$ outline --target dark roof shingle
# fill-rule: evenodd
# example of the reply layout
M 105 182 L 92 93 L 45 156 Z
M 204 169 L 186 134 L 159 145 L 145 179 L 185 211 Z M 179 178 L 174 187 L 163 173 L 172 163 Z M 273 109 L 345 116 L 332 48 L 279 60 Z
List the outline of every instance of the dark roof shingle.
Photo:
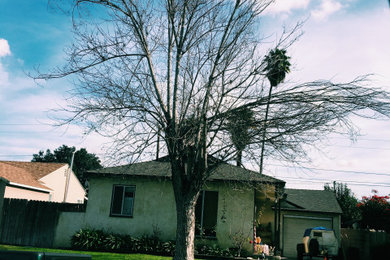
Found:
M 171 167 L 169 162 L 165 161 L 148 161 L 146 162 L 136 163 L 134 164 L 100 169 L 88 172 L 88 175 L 99 176 L 116 176 L 120 175 L 129 176 L 142 176 L 171 178 Z M 234 181 L 254 182 L 271 183 L 284 183 L 284 181 L 262 174 L 256 172 L 232 165 L 225 163 L 221 163 L 214 171 L 209 178 L 209 180 Z
M 285 210 L 289 210 L 308 211 L 315 212 L 338 213 L 343 213 L 337 201 L 335 194 L 331 191 L 319 190 L 292 189 L 285 189 L 285 193 L 287 194 L 286 201 L 282 203 L 282 208 Z

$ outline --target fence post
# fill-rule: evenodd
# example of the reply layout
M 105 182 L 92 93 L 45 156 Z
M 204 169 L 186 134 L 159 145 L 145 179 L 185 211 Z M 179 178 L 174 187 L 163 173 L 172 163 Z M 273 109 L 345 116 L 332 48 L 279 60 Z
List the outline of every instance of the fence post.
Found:
M 0 177 L 0 225 L 1 227 L 3 212 L 3 208 L 4 198 L 5 188 L 8 183 L 9 185 L 9 181 L 7 179 Z

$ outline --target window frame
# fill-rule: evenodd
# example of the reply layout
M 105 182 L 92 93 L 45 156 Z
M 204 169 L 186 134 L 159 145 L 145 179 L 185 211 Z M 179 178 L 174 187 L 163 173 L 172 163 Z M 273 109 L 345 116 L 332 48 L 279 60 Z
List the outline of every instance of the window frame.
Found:
M 136 186 L 134 185 L 114 184 L 112 190 L 111 202 L 110 213 L 109 217 L 116 217 L 129 218 L 133 218 L 134 214 L 134 208 L 135 198 Z M 132 199 L 131 214 L 129 215 L 123 214 L 124 209 L 123 206 L 125 202 L 125 196 L 126 188 L 131 188 L 133 196 L 132 195 L 133 201 Z M 115 191 L 117 187 L 122 187 L 123 189 L 121 199 L 121 212 L 120 214 L 116 213 L 113 213 L 114 202 L 116 198 L 115 197 Z

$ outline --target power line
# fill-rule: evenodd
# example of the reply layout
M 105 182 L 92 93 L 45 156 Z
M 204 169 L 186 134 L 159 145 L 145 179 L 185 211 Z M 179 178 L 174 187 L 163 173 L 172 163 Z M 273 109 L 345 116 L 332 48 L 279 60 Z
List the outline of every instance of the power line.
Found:
M 347 170 L 329 169 L 317 168 L 313 167 L 297 166 L 288 166 L 276 164 L 269 164 L 267 165 L 283 167 L 288 168 L 299 168 L 303 169 L 320 171 L 333 172 L 339 172 L 357 174 L 364 174 L 371 175 L 386 176 L 390 177 L 390 173 L 378 173 L 374 172 L 358 171 Z
M 15 156 L 18 157 L 29 156 L 33 156 L 33 154 L 25 154 L 27 155 L 18 154 L 12 155 L 0 154 L 0 157 L 11 157 Z M 94 153 L 92 154 L 99 155 L 106 155 L 103 153 Z
M 368 187 L 377 187 L 390 188 L 390 185 L 383 184 L 367 183 L 353 183 L 346 181 L 336 181 L 340 183 L 345 183 L 349 185 L 350 186 Z M 304 183 L 321 184 L 325 184 L 329 183 L 329 181 L 327 182 L 314 181 L 306 180 L 288 180 L 287 184 L 288 183 L 296 183 L 300 184 Z
M 382 185 L 372 184 L 364 184 L 352 183 L 345 181 L 340 181 L 340 182 L 348 184 L 348 186 L 368 187 L 377 187 L 386 188 L 390 188 L 390 185 L 380 184 Z M 308 181 L 302 180 L 304 181 L 294 180 L 288 180 L 287 184 L 295 183 L 300 184 L 304 183 L 319 184 L 323 184 L 323 185 L 327 183 L 328 182 L 320 182 Z
M 307 178 L 296 178 L 292 177 L 276 176 L 276 178 L 285 179 L 289 180 L 289 182 L 297 182 L 302 183 L 300 182 L 309 183 L 325 183 L 335 181 L 339 182 L 348 183 L 349 185 L 360 186 L 364 186 L 371 187 L 375 186 L 382 187 L 390 187 L 390 183 L 379 183 L 365 182 L 353 181 L 329 179 Z M 357 171 L 335 170 L 336 169 L 325 169 L 309 167 L 294 167 L 297 168 L 302 168 L 306 169 L 326 171 L 339 172 L 346 172 L 351 173 L 379 175 L 389 176 L 390 178 L 390 174 L 380 173 L 367 172 Z M 31 154 L 25 155 L 18 154 L 16 155 L 8 155 L 0 154 L 0 157 L 29 157 L 33 156 Z M 277 166 L 292 168 L 292 166 L 286 166 L 274 164 L 272 165 Z
M 347 148 L 358 149 L 362 149 L 377 150 L 390 150 L 390 148 L 384 148 L 372 147 L 356 146 L 351 146 L 335 145 L 330 145 L 328 146 L 335 147 Z
M 337 180 L 319 179 L 300 178 L 288 177 L 279 177 L 277 178 L 285 179 L 289 179 L 293 181 L 316 183 L 323 183 L 335 181 L 338 182 L 342 182 L 355 185 L 362 186 L 373 186 L 390 187 L 390 183 L 381 183 L 365 182 L 355 181 Z
M 333 145 L 329 144 L 324 146 L 331 147 L 337 147 L 351 149 L 358 149 L 371 150 L 386 151 L 390 151 L 390 148 L 385 147 L 383 148 L 378 147 L 360 146 L 337 145 Z M 39 131 L 0 131 L 0 133 L 5 134 L 32 134 L 49 133 L 53 132 L 57 134 L 53 129 L 47 129 L 49 130 Z M 386 139 L 365 139 L 363 140 L 377 141 L 386 142 L 390 142 L 390 140 Z M 39 125 L 41 124 L 13 124 L 16 125 Z M 42 126 L 46 126 L 48 125 L 40 125 Z M 5 125 L 3 124 L 1 124 L 0 125 Z M 6 125 L 8 125 L 9 124 L 5 124 Z
M 33 156 L 31 154 L 27 155 L 4 155 L 0 154 L 0 157 L 20 157 Z
M 25 125 L 27 126 L 32 125 L 51 126 L 53 125 L 49 123 L 0 123 L 0 126 L 13 126 L 18 125 L 22 126 Z M 374 138 L 369 138 L 359 137 L 355 137 L 357 138 L 353 138 L 357 141 L 363 140 L 366 141 L 383 141 L 390 142 L 390 139 Z M 325 139 L 336 139 L 351 140 L 351 138 L 340 136 L 330 136 Z
M 51 130 L 48 130 L 44 131 L 0 131 L 0 133 L 5 134 L 34 134 L 49 133 L 54 131 Z
M 352 138 L 352 139 L 347 137 L 337 136 L 332 136 L 330 137 L 325 138 L 328 139 L 334 139 L 351 140 L 349 141 L 353 140 L 357 142 L 360 141 L 385 141 L 390 142 L 390 139 L 376 138 L 368 138 L 360 137 Z
M 339 172 L 356 174 L 375 175 L 381 176 L 385 176 L 390 177 L 390 173 L 379 173 L 375 172 L 357 171 L 348 170 L 334 169 L 328 169 L 311 167 L 299 166 L 290 166 L 278 164 L 268 164 L 268 165 L 280 167 L 289 168 L 298 168 L 302 169 L 319 171 L 334 172 Z M 19 157 L 28 156 L 32 156 L 32 154 L 13 154 L 15 155 L 9 154 L 0 154 L 0 157 L 10 157 L 15 156 Z M 95 153 L 95 155 L 106 155 L 103 153 Z M 283 177 L 278 177 L 281 178 Z
M 0 123 L 0 125 L 10 126 L 19 125 L 49 125 L 47 124 L 31 123 Z

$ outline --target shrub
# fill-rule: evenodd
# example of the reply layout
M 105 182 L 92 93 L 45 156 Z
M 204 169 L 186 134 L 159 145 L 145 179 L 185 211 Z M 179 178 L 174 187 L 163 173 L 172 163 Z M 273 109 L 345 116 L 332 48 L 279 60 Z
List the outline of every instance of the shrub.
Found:
M 142 250 L 139 252 L 144 253 L 159 253 L 161 250 L 161 246 L 162 242 L 156 237 L 144 235 L 139 239 L 139 243 L 143 246 L 139 249 Z
M 195 252 L 196 254 L 213 256 L 232 257 L 236 257 L 240 255 L 244 257 L 248 256 L 251 254 L 249 252 L 244 249 L 236 247 L 225 249 L 220 248 L 219 246 L 215 244 L 212 245 L 201 243 L 195 245 Z
M 124 249 L 126 245 L 126 241 L 125 237 L 121 235 L 109 234 L 105 236 L 104 241 L 104 248 L 108 251 L 125 251 L 122 249 Z
M 165 255 L 173 255 L 175 251 L 175 242 L 173 241 L 166 241 L 168 242 L 163 242 L 162 245 L 162 254 Z
M 196 246 L 196 249 L 195 249 L 198 254 L 207 255 L 215 255 L 219 253 L 217 252 L 216 251 L 218 250 L 216 246 L 211 246 L 204 244 L 202 245 Z
M 361 211 L 362 217 L 361 224 L 365 227 L 378 230 L 385 230 L 386 232 L 390 232 L 390 205 L 388 196 L 378 196 L 376 190 L 373 190 L 374 195 L 368 197 L 364 196 L 361 202 L 356 205 Z
M 80 250 L 87 250 L 100 251 L 105 248 L 104 247 L 105 243 L 105 238 L 107 235 L 101 230 L 87 229 L 83 229 L 78 232 L 72 237 L 71 242 L 72 248 L 74 248 Z
M 101 230 L 87 229 L 82 229 L 73 235 L 71 241 L 72 248 L 79 250 L 99 251 L 103 251 L 127 253 L 143 253 L 165 255 L 173 255 L 175 249 L 175 245 L 173 241 L 164 242 L 160 240 L 155 236 L 143 236 L 139 238 L 134 238 L 128 235 L 123 235 L 105 232 Z
M 94 251 L 103 251 L 123 253 L 142 253 L 173 256 L 175 249 L 175 241 L 161 241 L 155 234 L 151 236 L 144 235 L 138 238 L 132 237 L 128 235 L 122 235 L 113 233 L 109 233 L 102 230 L 88 229 L 82 229 L 73 235 L 71 241 L 72 249 Z M 212 245 L 199 243 L 195 245 L 195 252 L 198 254 L 214 256 L 229 257 L 241 255 L 242 256 L 249 256 L 249 252 L 237 247 L 236 248 L 222 249 L 216 244 Z

